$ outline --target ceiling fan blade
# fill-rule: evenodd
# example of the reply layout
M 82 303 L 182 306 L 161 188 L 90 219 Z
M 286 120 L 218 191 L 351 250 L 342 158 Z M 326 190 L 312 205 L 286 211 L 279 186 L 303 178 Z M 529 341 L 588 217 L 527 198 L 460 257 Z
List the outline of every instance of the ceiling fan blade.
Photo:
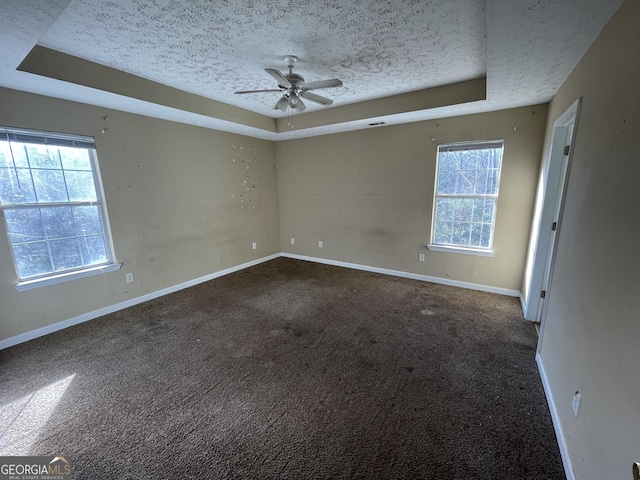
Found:
M 273 108 L 274 110 L 277 109 L 282 110 L 280 111 L 286 112 L 288 105 L 288 99 L 286 95 L 283 95 L 278 101 Z
M 263 89 L 261 90 L 255 90 L 237 91 L 233 93 L 238 94 L 247 94 L 254 93 L 273 92 L 280 92 L 283 90 L 279 89 Z
M 338 79 L 326 79 L 328 80 L 314 81 L 316 82 L 305 83 L 301 86 L 302 90 L 308 90 L 328 88 L 338 87 L 343 86 L 343 82 Z
M 300 92 L 300 96 L 308 100 L 324 105 L 331 105 L 333 102 L 333 100 L 329 99 L 313 93 L 306 91 Z
M 264 70 L 273 77 L 278 83 L 278 85 L 287 88 L 291 88 L 292 86 L 291 84 L 281 72 L 277 70 L 269 68 L 268 68 Z

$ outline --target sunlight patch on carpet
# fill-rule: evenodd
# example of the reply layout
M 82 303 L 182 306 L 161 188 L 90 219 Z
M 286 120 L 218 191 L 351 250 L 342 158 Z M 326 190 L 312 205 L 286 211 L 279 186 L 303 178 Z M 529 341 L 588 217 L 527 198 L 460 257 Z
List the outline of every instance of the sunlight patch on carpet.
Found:
M 63 395 L 74 378 L 75 373 L 61 380 L 41 388 L 15 401 L 0 407 L 0 455 L 27 455 L 31 453 L 30 448 L 43 430 Z

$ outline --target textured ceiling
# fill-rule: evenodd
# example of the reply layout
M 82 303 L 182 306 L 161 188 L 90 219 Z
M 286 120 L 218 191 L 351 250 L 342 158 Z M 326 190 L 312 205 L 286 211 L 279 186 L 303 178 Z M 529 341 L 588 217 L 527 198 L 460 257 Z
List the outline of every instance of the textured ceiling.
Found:
M 354 102 L 483 76 L 486 69 L 484 0 L 445 0 L 402 3 L 401 9 L 387 1 L 373 0 L 350 2 L 290 2 L 278 0 L 219 2 L 160 0 L 127 0 L 104 2 L 92 0 L 72 0 L 68 7 L 40 40 L 41 45 L 80 57 L 199 95 L 216 99 L 271 116 L 287 115 L 272 109 L 279 93 L 266 93 L 249 96 L 233 96 L 235 90 L 276 88 L 276 82 L 263 70 L 268 67 L 286 71 L 282 58 L 286 53 L 298 56 L 300 61 L 294 70 L 310 81 L 336 77 L 342 79 L 345 87 L 321 92 L 341 104 Z M 324 107 L 309 102 L 307 106 L 311 110 Z
M 4 52 L 0 52 L 0 85 L 215 128 L 267 138 L 282 139 L 362 128 L 375 119 L 396 123 L 541 103 L 550 100 L 622 0 L 395 0 L 317 1 L 257 0 L 219 1 L 197 0 L 115 0 L 100 2 L 93 0 L 4 0 L 4 19 L 0 19 Z M 229 104 L 274 118 L 287 115 L 272 109 L 280 94 L 233 95 L 236 90 L 275 88 L 275 81 L 263 71 L 266 67 L 286 70 L 281 56 L 292 53 L 300 59 L 294 70 L 309 82 L 337 76 L 344 82 L 344 87 L 318 91 L 336 102 L 328 108 L 308 102 L 305 114 L 361 102 L 363 122 L 331 122 L 307 129 L 280 133 L 268 132 L 208 116 L 122 96 L 14 70 L 36 44 L 190 93 Z M 487 76 L 486 100 L 428 110 L 412 111 L 372 119 L 366 118 L 366 100 L 431 88 Z

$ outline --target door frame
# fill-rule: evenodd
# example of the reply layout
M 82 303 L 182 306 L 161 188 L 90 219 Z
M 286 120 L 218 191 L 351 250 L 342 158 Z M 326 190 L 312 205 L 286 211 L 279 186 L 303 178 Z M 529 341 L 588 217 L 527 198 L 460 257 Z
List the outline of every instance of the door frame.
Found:
M 542 291 L 549 291 L 558 236 L 561 229 L 561 218 L 566 186 L 568 179 L 575 141 L 575 130 L 577 126 L 582 98 L 578 98 L 569 108 L 556 119 L 554 123 L 551 143 L 547 162 L 543 166 L 541 173 L 542 197 L 539 212 L 534 221 L 536 228 L 532 229 L 530 244 L 530 270 L 526 273 L 528 285 L 524 315 L 527 320 L 541 323 L 541 330 L 543 325 L 545 303 L 548 302 L 548 294 L 545 299 L 540 296 Z M 568 155 L 565 155 L 565 147 L 569 148 Z M 552 225 L 555 221 L 556 229 L 552 231 Z

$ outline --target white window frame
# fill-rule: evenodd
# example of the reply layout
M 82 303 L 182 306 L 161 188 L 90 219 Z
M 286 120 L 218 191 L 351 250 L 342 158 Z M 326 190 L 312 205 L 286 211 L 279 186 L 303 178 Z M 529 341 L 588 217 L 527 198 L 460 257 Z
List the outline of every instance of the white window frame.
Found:
M 438 145 L 435 176 L 430 241 L 427 247 L 432 251 L 454 253 L 490 257 L 494 255 L 493 245 L 499 194 L 499 187 L 504 154 L 504 141 L 501 139 L 483 140 L 477 141 L 457 142 Z M 502 150 L 502 155 L 498 172 L 496 189 L 495 194 L 438 194 L 438 184 L 440 164 L 440 153 L 443 151 L 462 150 L 473 150 L 487 148 L 495 148 L 499 146 Z M 437 202 L 439 198 L 472 198 L 493 199 L 492 219 L 489 243 L 488 247 L 463 246 L 440 243 L 435 242 L 436 222 L 436 214 Z
M 89 155 L 97 200 L 92 202 L 82 201 L 52 202 L 9 204 L 0 204 L 0 212 L 3 218 L 2 222 L 7 237 L 18 282 L 15 287 L 19 291 L 23 291 L 113 271 L 120 269 L 121 264 L 116 262 L 110 225 L 97 155 L 94 137 L 30 130 L 0 126 L 0 140 L 60 146 L 72 146 L 85 148 Z M 107 257 L 107 261 L 102 263 L 59 271 L 55 271 L 21 280 L 14 251 L 6 221 L 5 211 L 19 209 L 31 209 L 53 207 L 84 206 L 82 205 L 99 205 Z

